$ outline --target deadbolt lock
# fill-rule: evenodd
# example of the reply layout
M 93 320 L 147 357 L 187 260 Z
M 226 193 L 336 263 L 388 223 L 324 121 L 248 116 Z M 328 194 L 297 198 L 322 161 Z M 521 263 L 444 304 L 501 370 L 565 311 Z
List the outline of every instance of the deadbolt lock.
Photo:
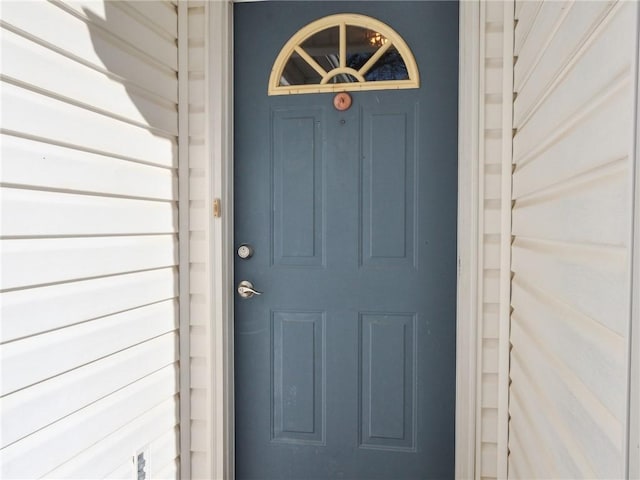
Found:
M 250 258 L 253 254 L 253 249 L 250 245 L 246 244 L 242 244 L 237 248 L 237 253 L 238 257 L 242 259 L 246 259 Z

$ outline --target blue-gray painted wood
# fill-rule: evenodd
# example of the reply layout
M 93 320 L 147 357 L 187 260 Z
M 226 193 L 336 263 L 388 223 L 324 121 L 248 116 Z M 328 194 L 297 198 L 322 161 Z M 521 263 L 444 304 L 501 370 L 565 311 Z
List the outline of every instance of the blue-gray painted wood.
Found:
M 249 259 L 235 259 L 235 281 L 250 280 L 263 295 L 235 301 L 236 478 L 285 479 L 328 478 L 366 479 L 454 478 L 456 241 L 458 16 L 457 4 L 444 2 L 260 2 L 235 4 L 235 242 L 252 244 L 256 253 Z M 267 97 L 267 82 L 274 59 L 288 38 L 309 22 L 333 13 L 358 12 L 386 22 L 404 37 L 416 57 L 421 74 L 422 88 L 413 90 L 353 92 L 353 107 L 341 113 L 332 107 L 333 93 Z

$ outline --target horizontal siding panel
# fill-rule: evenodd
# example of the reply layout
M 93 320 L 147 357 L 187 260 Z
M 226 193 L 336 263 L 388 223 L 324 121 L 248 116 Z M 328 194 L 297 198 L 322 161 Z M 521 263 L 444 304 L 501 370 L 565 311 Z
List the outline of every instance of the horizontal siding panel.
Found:
M 180 463 L 179 459 L 174 460 L 159 471 L 155 473 L 153 478 L 162 479 L 180 479 Z
M 491 204 L 489 205 L 485 205 L 483 213 L 484 215 L 484 234 L 500 234 L 501 226 L 501 213 L 500 209 L 499 204 Z
M 208 324 L 209 317 L 207 313 L 211 306 L 203 294 L 192 293 L 191 298 L 191 314 L 193 319 L 191 324 L 198 326 L 204 326 Z
M 514 52 L 515 56 L 519 56 L 523 45 L 527 39 L 533 25 L 543 3 L 544 2 L 519 1 L 515 1 L 516 6 L 515 17 L 518 22 L 515 29 L 514 36 Z
M 189 183 L 190 275 L 190 296 L 191 354 L 190 369 L 191 379 L 190 406 L 191 426 L 190 430 L 191 454 L 189 458 L 192 478 L 210 478 L 216 475 L 213 469 L 215 452 L 210 451 L 211 440 L 214 436 L 215 419 L 211 407 L 211 400 L 214 394 L 211 383 L 212 361 L 207 345 L 211 343 L 211 321 L 212 315 L 211 294 L 211 273 L 206 265 L 213 240 L 210 236 L 211 208 L 207 194 L 211 177 L 210 146 L 204 141 L 206 117 L 211 107 L 206 102 L 209 78 L 205 73 L 206 2 L 196 2 L 190 0 L 188 12 L 189 34 L 189 108 L 190 115 L 189 132 Z
M 153 23 L 175 38 L 177 38 L 177 11 L 176 7 L 168 2 L 159 0 L 142 1 L 137 1 L 125 3 L 127 7 L 136 11 L 148 21 Z
M 535 16 L 530 18 L 534 23 L 528 24 L 525 19 L 517 25 L 516 32 L 521 29 L 529 29 L 526 40 L 520 47 L 517 52 L 517 61 L 514 67 L 514 91 L 520 93 L 531 72 L 536 68 L 545 50 L 572 7 L 572 2 L 568 1 L 552 1 L 550 2 L 540 2 L 539 10 Z
M 552 89 L 547 89 L 540 103 L 535 103 L 538 95 L 535 89 L 520 90 L 514 104 L 514 125 L 518 130 L 518 134 L 514 140 L 514 158 L 519 159 L 523 152 L 527 152 L 540 143 L 562 125 L 572 121 L 576 115 L 590 105 L 602 100 L 615 91 L 622 79 L 629 76 L 630 68 L 631 48 L 633 40 L 629 23 L 632 19 L 623 8 L 619 8 L 616 15 L 606 25 L 601 34 L 594 38 L 577 63 L 573 65 Z M 535 116 L 527 117 L 531 112 L 535 112 Z
M 490 129 L 499 130 L 502 125 L 502 104 L 486 104 L 485 107 L 485 128 Z
M 205 67 L 205 60 L 206 56 L 204 46 L 197 45 L 189 47 L 189 67 L 190 71 L 204 71 Z
M 191 170 L 189 177 L 189 195 L 191 200 L 205 200 L 207 197 L 206 184 L 204 176 L 204 171 L 196 170 Z
M 38 335 L 0 346 L 0 357 L 2 361 L 2 377 L 0 381 L 2 396 L 97 360 L 145 341 L 177 329 L 177 302 L 172 299 L 66 328 Z
M 195 78 L 194 79 L 192 75 L 189 80 L 189 99 L 190 105 L 196 106 L 200 107 L 204 105 L 205 100 L 204 96 L 205 94 L 205 89 L 204 78 Z
M 503 2 L 499 0 L 490 0 L 486 2 L 485 9 L 485 21 L 487 24 L 497 22 L 502 23 L 504 13 Z
M 527 335 L 515 313 L 512 325 L 512 338 L 517 353 L 512 356 L 512 380 L 519 383 L 522 395 L 530 405 L 529 409 L 533 410 L 537 407 L 540 413 L 532 412 L 543 428 L 543 438 L 552 448 L 555 457 L 554 463 L 560 471 L 561 478 L 621 478 L 619 459 L 623 434 L 623 426 L 617 421 L 597 403 L 584 385 L 555 357 L 548 357 L 546 349 L 533 348 L 545 340 L 536 336 L 536 341 Z M 522 384 L 526 377 L 526 387 Z M 603 414 L 598 418 L 601 410 Z
M 627 141 L 631 118 L 628 98 L 629 89 L 621 89 L 584 120 L 578 128 L 572 129 L 551 145 L 543 152 L 523 165 L 518 164 L 513 175 L 513 195 L 516 199 L 549 186 L 569 181 L 575 177 L 626 157 L 628 150 Z M 624 115 L 627 110 L 630 115 Z
M 195 137 L 205 137 L 206 133 L 205 129 L 206 127 L 204 120 L 205 120 L 205 116 L 204 112 L 195 112 L 191 111 L 189 115 L 190 133 Z
M 176 443 L 180 431 L 176 428 L 178 403 L 177 396 L 172 396 L 134 420 L 129 424 L 111 434 L 47 474 L 47 478 L 96 479 L 102 478 L 131 480 L 137 476 L 133 476 L 133 454 L 140 450 L 141 446 L 149 446 L 149 457 L 146 465 L 147 479 L 154 479 L 164 478 L 156 475 L 162 471 L 158 463 L 162 464 L 168 461 L 172 461 L 178 456 Z M 123 465 L 122 459 L 127 459 Z
M 192 389 L 206 389 L 208 385 L 209 380 L 208 373 L 208 367 L 206 363 L 202 357 L 193 357 L 191 360 L 190 376 L 191 386 Z
M 1 426 L 2 448 L 29 435 L 59 420 L 160 369 L 177 361 L 178 357 L 177 334 L 170 332 L 102 359 L 75 369 L 59 376 L 37 384 L 30 388 L 21 390 L 3 397 L 0 406 L 3 420 Z
M 482 408 L 481 416 L 482 418 L 482 439 L 483 443 L 493 443 L 497 444 L 498 436 L 498 425 L 499 425 L 497 413 L 497 409 L 493 408 Z
M 190 170 L 195 169 L 204 170 L 207 165 L 207 158 L 205 146 L 203 143 L 191 143 L 188 148 L 189 154 L 189 166 Z
M 0 309 L 2 320 L 2 329 L 0 329 L 0 344 L 21 338 L 64 327 L 131 309 L 139 306 L 158 302 L 177 297 L 177 270 L 171 267 L 162 269 L 107 277 L 89 280 L 7 292 L 2 293 Z
M 192 43 L 199 40 L 204 41 L 205 35 L 205 10 L 204 6 L 197 7 L 191 7 L 191 4 L 188 10 L 188 15 L 189 37 Z
M 484 339 L 482 343 L 482 373 L 498 374 L 499 368 L 498 370 L 499 355 L 499 348 L 498 341 L 494 339 Z
M 629 76 L 624 72 L 616 78 L 612 79 L 612 83 L 600 92 L 596 92 L 589 98 L 589 102 L 581 105 L 580 109 L 569 114 L 555 124 L 553 120 L 549 120 L 549 124 L 554 123 L 554 129 L 543 131 L 545 127 L 538 124 L 535 129 L 528 130 L 516 134 L 513 142 L 514 154 L 513 163 L 521 167 L 553 148 L 555 144 L 562 141 L 576 129 L 582 130 L 584 124 L 588 122 L 591 116 L 596 115 L 604 106 L 621 92 L 625 95 L 629 95 L 630 89 Z M 626 108 L 619 114 L 623 115 L 630 110 Z
M 176 393 L 178 388 L 177 369 L 175 365 L 171 365 L 91 405 L 76 414 L 71 415 L 47 428 L 33 434 L 21 441 L 13 444 L 3 450 L 2 478 L 39 478 L 83 451 L 88 445 L 92 445 L 103 439 L 108 435 L 128 425 L 156 406 L 169 399 Z
M 210 245 L 203 240 L 195 238 L 194 239 L 192 234 L 192 238 L 190 240 L 190 255 L 192 263 L 204 263 L 207 261 L 209 252 Z
M 541 57 L 535 67 L 530 73 L 526 86 L 520 85 L 518 78 L 528 74 L 520 63 L 526 61 L 524 53 L 519 57 L 514 73 L 516 79 L 515 90 L 518 94 L 514 106 L 514 125 L 520 129 L 524 119 L 542 98 L 553 96 L 554 100 L 547 100 L 553 104 L 557 102 L 556 112 L 572 111 L 590 97 L 581 92 L 601 91 L 607 82 L 607 78 L 620 71 L 621 65 L 629 61 L 630 45 L 629 29 L 619 23 L 626 21 L 625 16 L 609 16 L 598 35 L 590 35 L 603 20 L 614 2 L 584 2 L 584 5 L 570 7 L 559 29 L 543 50 L 534 53 Z M 595 61 L 599 66 L 598 70 L 591 68 Z M 555 5 L 555 2 L 546 2 L 542 8 L 548 5 Z
M 501 253 L 500 244 L 496 242 L 485 240 L 483 245 L 484 251 L 483 260 L 483 264 L 486 269 L 500 269 L 500 257 Z
M 519 430 L 512 429 L 514 430 L 510 430 L 509 443 L 509 447 L 512 451 L 508 457 L 508 466 L 509 478 L 519 479 L 529 478 L 522 473 L 526 472 L 530 475 L 534 470 L 527 457 L 527 452 L 524 448 L 523 444 L 518 435 Z
M 106 475 L 101 478 L 112 480 L 129 480 L 132 478 L 132 474 L 133 468 L 131 459 L 128 460 L 120 465 L 116 469 L 112 471 L 107 475 Z
M 1 34 L 3 63 L 3 75 L 9 78 L 54 95 L 85 105 L 89 108 L 133 122 L 160 130 L 173 135 L 177 134 L 177 109 L 175 104 L 156 100 L 139 93 L 133 88 L 100 71 L 88 68 L 83 64 L 5 29 L 0 29 Z M 47 74 L 41 75 L 44 70 Z
M 178 54 L 176 40 L 177 36 L 162 34 L 153 28 L 153 24 L 149 24 L 144 17 L 135 17 L 129 14 L 127 10 L 120 8 L 119 3 L 110 1 L 98 2 L 94 0 L 50 0 L 57 5 L 74 14 L 86 22 L 92 36 L 105 34 L 101 31 L 107 32 L 140 52 L 174 71 L 177 71 Z
M 498 409 L 498 374 L 484 373 L 482 376 L 482 390 L 481 407 L 484 409 Z M 496 422 L 495 429 L 498 425 Z
M 45 45 L 77 59 L 90 66 L 142 87 L 168 101 L 177 103 L 177 84 L 175 72 L 149 60 L 135 50 L 116 43 L 101 29 L 88 30 L 87 23 L 52 3 L 41 1 L 37 3 L 37 15 L 33 14 L 35 3 L 15 1 L 3 3 L 3 20 L 8 28 L 19 31 Z
M 0 478 L 103 478 L 118 470 L 132 479 L 132 454 L 143 447 L 153 455 L 148 472 L 154 477 L 177 472 L 179 453 L 177 247 L 177 96 L 177 7 L 171 2 L 113 2 L 81 0 L 42 0 L 35 2 L 4 2 L 0 27 L 2 58 L 2 171 L 0 175 L 2 208 L 1 271 L 0 387 L 2 422 Z
M 611 251 L 595 247 L 589 248 L 529 241 L 517 238 L 513 244 L 512 270 L 515 278 L 520 277 L 530 285 L 536 285 L 558 301 L 571 307 L 600 323 L 607 328 L 620 335 L 626 335 L 628 311 L 626 305 L 627 292 L 621 286 L 627 281 L 626 254 L 623 249 Z
M 212 207 L 207 206 L 207 208 L 203 207 L 199 208 L 190 208 L 189 215 L 189 227 L 192 232 L 201 232 L 205 230 L 208 226 L 210 219 L 209 214 L 212 210 L 211 209 Z M 190 203 L 194 203 L 193 201 Z
M 484 72 L 485 86 L 485 94 L 490 95 L 501 95 L 502 93 L 503 70 L 502 65 L 502 59 L 500 56 L 500 59 L 485 66 Z
M 531 462 L 535 466 L 533 472 L 526 472 L 523 478 L 555 479 L 594 478 L 583 472 L 579 466 L 575 464 L 575 460 L 558 434 L 554 425 L 547 414 L 540 398 L 530 389 L 543 387 L 532 385 L 531 379 L 521 372 L 521 363 L 512 357 L 511 368 L 513 385 L 517 384 L 517 393 L 510 394 L 511 429 L 516 429 L 527 437 L 522 451 L 512 452 L 512 455 L 526 455 L 532 457 Z
M 503 34 L 502 29 L 487 29 L 485 32 L 485 55 L 488 57 L 502 57 L 503 43 Z M 500 21 L 502 20 L 500 17 Z
M 485 171 L 484 182 L 484 195 L 485 199 L 499 200 L 501 197 L 501 186 L 502 188 L 501 176 L 499 172 L 489 172 Z
M 149 468 L 149 478 L 160 479 L 179 479 L 179 470 L 180 465 L 179 456 L 179 445 L 177 440 L 179 437 L 179 429 L 175 428 L 173 431 L 169 431 L 161 437 L 153 441 L 149 446 L 149 459 L 156 459 L 156 463 L 150 463 Z M 167 463 L 165 459 L 170 459 Z
M 500 274 L 499 270 L 491 270 L 485 269 L 483 273 L 483 301 L 486 303 L 498 302 L 499 297 L 500 285 Z
M 580 383 L 580 391 L 572 393 L 581 398 L 595 397 L 598 408 L 592 408 L 592 416 L 606 408 L 601 417 L 609 421 L 616 419 L 618 423 L 623 420 L 626 398 L 624 386 L 626 382 L 625 367 L 626 362 L 625 347 L 625 338 L 607 329 L 597 322 L 576 312 L 565 306 L 546 297 L 532 287 L 514 280 L 513 295 L 514 320 L 526 326 L 530 336 L 534 336 L 555 359 Z M 611 432 L 610 438 L 622 439 L 622 431 Z M 525 350 L 527 345 L 518 344 L 514 345 Z
M 629 232 L 629 223 L 625 209 L 630 200 L 628 187 L 629 165 L 628 159 L 612 164 L 610 168 L 570 183 L 564 183 L 555 188 L 516 200 L 513 210 L 512 233 L 517 236 L 540 238 L 568 242 L 622 246 L 628 242 Z
M 486 307 L 490 305 L 493 306 L 499 306 L 498 302 L 494 304 L 489 304 L 485 303 L 483 306 L 483 328 L 482 332 L 483 338 L 490 339 L 499 339 L 499 315 L 497 312 L 489 311 Z
M 190 290 L 192 295 L 200 295 L 204 296 L 209 295 L 209 290 L 207 286 L 207 282 L 209 277 L 210 272 L 207 270 L 207 266 L 202 263 L 192 263 L 190 266 Z
M 9 289 L 132 272 L 142 270 L 164 268 L 177 265 L 177 239 L 175 235 L 154 235 L 152 236 L 123 237 L 62 238 L 52 239 L 20 239 L 0 241 L 0 249 L 3 253 L 2 258 L 0 290 Z
M 105 154 L 119 156 L 172 168 L 177 163 L 176 142 L 175 138 L 161 137 L 146 129 L 113 119 L 68 103 L 9 84 L 5 83 L 2 89 L 3 115 L 3 129 L 19 133 L 23 136 L 35 137 Z M 64 122 L 59 121 L 64 117 Z
M 191 466 L 194 478 L 207 478 L 206 475 L 199 475 L 202 471 L 202 473 L 210 471 L 210 461 L 208 455 L 202 452 L 197 452 L 192 450 L 191 455 Z
M 502 151 L 502 136 L 496 137 L 498 138 L 486 137 L 484 141 L 484 156 L 485 154 L 484 163 L 486 166 L 493 165 L 501 165 Z
M 190 333 L 191 335 L 190 348 L 190 352 L 193 357 L 206 357 L 208 353 L 210 346 L 210 340 L 207 335 L 208 329 L 209 328 L 192 325 Z
M 479 364 L 478 407 L 475 422 L 475 440 L 477 447 L 475 454 L 476 478 L 497 478 L 499 456 L 496 442 L 500 425 L 498 420 L 505 412 L 497 411 L 498 387 L 497 382 L 500 340 L 495 329 L 497 325 L 497 315 L 491 308 L 500 300 L 500 248 L 498 240 L 502 225 L 501 201 L 502 193 L 501 167 L 503 160 L 502 132 L 503 120 L 504 40 L 504 25 L 505 3 L 498 1 L 481 2 L 481 36 L 483 40 L 481 47 L 481 105 L 481 161 L 484 166 L 481 173 L 482 188 L 478 199 L 481 222 L 479 245 L 482 258 L 482 267 L 478 290 L 482 303 L 479 320 L 478 345 Z
M 0 174 L 0 182 L 13 186 L 30 187 L 47 190 L 59 190 L 162 200 L 172 200 L 176 197 L 177 187 L 177 175 L 175 170 L 118 159 L 4 134 L 1 138 L 2 170 Z
M 0 188 L 0 199 L 3 203 L 2 218 L 2 237 L 28 236 L 37 237 L 84 235 L 153 234 L 173 233 L 177 232 L 177 207 L 175 203 L 82 195 L 53 192 L 34 191 L 12 188 Z
M 480 454 L 482 462 L 480 472 L 480 478 L 497 478 L 497 460 L 498 455 L 497 450 L 497 445 L 493 443 L 482 442 L 480 448 Z
M 213 452 L 210 451 L 210 447 L 211 443 L 208 437 L 208 431 L 210 431 L 209 427 L 205 421 L 193 421 L 191 425 L 191 447 L 192 451 L 199 452 L 205 452 L 207 455 L 212 456 Z
M 190 401 L 192 424 L 196 422 L 205 422 L 209 417 L 209 409 L 206 389 L 194 389 L 191 395 L 191 403 Z
M 518 465 L 526 465 L 530 468 L 524 471 L 522 476 L 517 478 L 528 479 L 559 478 L 558 473 L 555 472 L 548 445 L 541 439 L 540 426 L 532 421 L 531 415 L 521 404 L 519 400 L 520 396 L 518 385 L 515 385 L 513 392 L 510 392 L 510 398 L 509 409 L 510 413 L 509 434 L 509 458 L 519 458 Z M 527 377 L 519 378 L 519 382 L 527 382 Z
M 521 2 L 515 37 L 516 44 L 514 120 L 513 161 L 516 166 L 513 177 L 511 327 L 509 457 L 509 476 L 516 478 L 620 478 L 624 476 L 625 423 L 628 410 L 629 255 L 632 162 L 630 155 L 634 98 L 630 67 L 635 61 L 637 6 L 632 2 L 606 2 Z

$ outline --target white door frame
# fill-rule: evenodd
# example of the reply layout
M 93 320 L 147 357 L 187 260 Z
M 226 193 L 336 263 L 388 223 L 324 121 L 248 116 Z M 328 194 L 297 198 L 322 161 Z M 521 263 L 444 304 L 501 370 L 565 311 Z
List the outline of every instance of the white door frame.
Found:
M 211 438 L 205 439 L 210 449 L 210 478 L 234 478 L 233 319 L 233 101 L 233 33 L 232 0 L 205 1 L 207 12 L 207 39 L 208 59 L 206 68 L 208 117 L 208 147 L 212 173 L 208 179 L 211 198 L 221 199 L 221 217 L 211 219 L 209 226 L 212 242 L 211 288 L 212 306 L 210 314 L 213 338 L 208 341 L 211 361 Z M 478 268 L 478 206 L 479 104 L 484 99 L 479 98 L 479 67 L 480 9 L 477 2 L 460 2 L 459 127 L 458 260 L 456 378 L 456 478 L 474 478 L 476 453 L 476 376 L 478 300 L 477 296 Z

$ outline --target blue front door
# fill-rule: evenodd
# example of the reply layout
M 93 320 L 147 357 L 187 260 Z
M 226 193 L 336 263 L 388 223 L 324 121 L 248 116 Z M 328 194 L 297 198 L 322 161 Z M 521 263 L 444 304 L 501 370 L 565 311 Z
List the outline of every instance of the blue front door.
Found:
M 301 479 L 316 478 L 375 479 L 454 478 L 454 465 L 457 148 L 458 4 L 447 2 L 303 2 L 264 2 L 235 4 L 235 244 L 252 246 L 253 255 L 235 260 L 235 282 L 248 281 L 263 295 L 243 298 L 236 293 L 235 318 L 236 475 L 238 479 Z M 387 23 L 406 40 L 416 59 L 422 77 L 420 89 L 352 92 L 353 104 L 346 112 L 334 109 L 332 93 L 267 96 L 267 82 L 276 56 L 289 37 L 305 25 L 321 17 L 338 13 L 360 13 Z

